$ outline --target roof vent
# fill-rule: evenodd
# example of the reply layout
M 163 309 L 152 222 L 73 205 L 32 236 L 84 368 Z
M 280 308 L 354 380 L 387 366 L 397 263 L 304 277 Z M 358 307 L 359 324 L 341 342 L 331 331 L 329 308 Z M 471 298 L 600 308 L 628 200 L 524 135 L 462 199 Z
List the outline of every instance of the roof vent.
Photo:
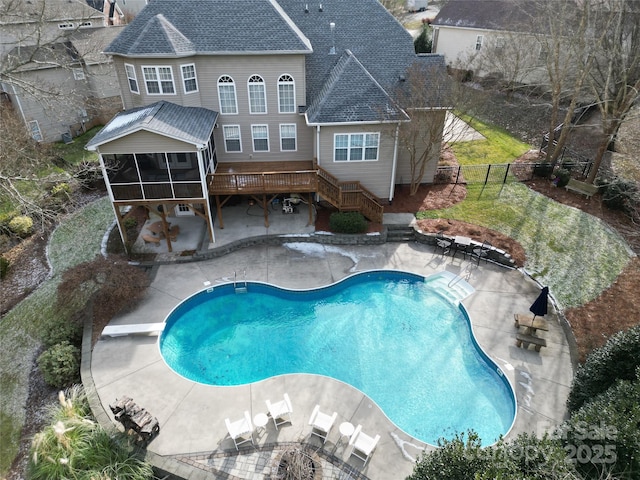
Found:
M 323 6 L 320 2 L 319 7 L 319 12 L 322 12 L 323 10 Z
M 406 77 L 404 75 L 400 75 L 399 77 L 399 81 L 402 82 L 406 81 Z
M 309 9 L 308 4 L 305 4 L 305 10 L 304 8 L 305 13 L 309 13 Z
M 335 24 L 336 23 L 332 22 L 328 25 L 330 26 L 331 36 L 331 42 L 332 46 L 330 48 L 329 55 L 335 55 L 336 53 L 335 43 L 334 36 Z

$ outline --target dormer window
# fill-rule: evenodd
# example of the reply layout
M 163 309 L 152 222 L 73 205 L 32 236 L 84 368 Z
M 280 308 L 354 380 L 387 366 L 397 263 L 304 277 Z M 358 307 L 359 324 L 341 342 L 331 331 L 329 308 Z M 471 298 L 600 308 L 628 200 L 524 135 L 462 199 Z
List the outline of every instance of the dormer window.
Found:
M 266 100 L 266 92 L 264 80 L 260 75 L 254 75 L 249 78 L 248 84 L 249 102 L 250 113 L 253 114 L 267 113 Z

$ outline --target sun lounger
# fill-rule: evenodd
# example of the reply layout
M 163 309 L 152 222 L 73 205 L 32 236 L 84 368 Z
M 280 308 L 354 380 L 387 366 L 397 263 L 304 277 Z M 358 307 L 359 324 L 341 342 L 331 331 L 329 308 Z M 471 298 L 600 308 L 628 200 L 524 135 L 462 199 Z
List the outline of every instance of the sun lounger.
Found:
M 165 324 L 164 323 L 149 323 L 139 324 L 117 325 L 109 325 L 104 328 L 102 332 L 102 337 L 111 337 L 133 335 L 158 335 L 163 331 Z

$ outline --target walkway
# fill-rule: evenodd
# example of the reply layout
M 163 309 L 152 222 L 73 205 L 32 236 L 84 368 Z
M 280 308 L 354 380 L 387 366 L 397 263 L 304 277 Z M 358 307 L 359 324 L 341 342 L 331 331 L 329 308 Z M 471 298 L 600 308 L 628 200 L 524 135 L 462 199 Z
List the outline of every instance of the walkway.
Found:
M 161 432 L 148 446 L 149 459 L 184 478 L 218 478 L 267 479 L 272 461 L 272 446 L 292 442 L 308 442 L 317 450 L 321 446 L 317 438 L 309 440 L 308 418 L 315 404 L 319 403 L 325 411 L 338 411 L 337 425 L 345 421 L 363 425 L 364 432 L 381 434 L 381 440 L 369 464 L 362 471 L 362 462 L 350 457 L 336 427 L 321 452 L 323 466 L 334 471 L 323 478 L 357 478 L 360 471 L 372 480 L 401 479 L 410 474 L 425 445 L 396 428 L 370 399 L 350 386 L 330 378 L 310 375 L 285 375 L 242 387 L 213 387 L 194 383 L 179 376 L 169 369 L 162 360 L 155 337 L 119 337 L 99 341 L 94 348 L 90 368 L 95 390 L 105 413 L 100 420 L 107 421 L 112 418 L 108 405 L 121 396 L 128 395 L 159 419 Z M 538 352 L 516 348 L 513 312 L 525 312 L 539 293 L 539 286 L 520 271 L 483 263 L 478 267 L 468 261 L 437 255 L 432 247 L 416 243 L 389 243 L 378 246 L 334 246 L 309 243 L 289 243 L 282 246 L 253 246 L 208 261 L 161 265 L 155 268 L 153 282 L 145 299 L 135 311 L 114 319 L 111 324 L 159 322 L 182 300 L 205 287 L 205 281 L 214 285 L 232 280 L 235 272 L 246 271 L 247 280 L 269 282 L 287 288 L 300 289 L 328 285 L 356 272 L 374 269 L 398 269 L 426 275 L 445 270 L 464 276 L 477 291 L 463 302 L 469 313 L 478 342 L 502 369 L 515 389 L 518 405 L 517 416 L 510 437 L 522 432 L 544 433 L 565 419 L 565 402 L 571 385 L 572 371 L 568 342 L 553 312 L 547 315 L 551 329 L 545 333 L 547 347 Z M 245 409 L 253 415 L 266 410 L 265 399 L 279 400 L 286 391 L 290 396 L 294 406 L 293 424 L 281 427 L 277 432 L 271 423 L 256 436 L 258 448 L 249 445 L 238 456 L 224 426 L 224 417 L 236 418 Z

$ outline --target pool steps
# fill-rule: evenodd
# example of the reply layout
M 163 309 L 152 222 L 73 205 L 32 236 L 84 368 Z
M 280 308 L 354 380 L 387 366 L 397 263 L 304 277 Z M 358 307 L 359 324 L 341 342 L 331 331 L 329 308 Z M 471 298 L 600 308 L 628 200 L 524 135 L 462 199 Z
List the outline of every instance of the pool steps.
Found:
M 238 286 L 237 279 L 237 272 L 234 271 L 234 282 L 233 282 L 235 293 L 247 293 L 246 268 L 244 271 L 243 269 L 243 279 L 242 286 Z
M 429 276 L 425 278 L 425 282 L 443 296 L 455 303 L 457 303 L 463 300 L 475 292 L 475 289 L 461 276 L 445 270 Z

